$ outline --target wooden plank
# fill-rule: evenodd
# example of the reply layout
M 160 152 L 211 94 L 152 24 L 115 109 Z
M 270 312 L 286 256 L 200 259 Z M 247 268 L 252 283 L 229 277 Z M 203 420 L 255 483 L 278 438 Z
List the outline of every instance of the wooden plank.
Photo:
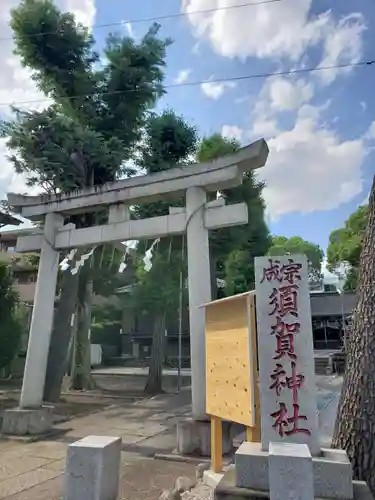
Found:
M 253 435 L 254 431 L 254 427 L 246 427 L 245 430 L 245 440 L 248 442 L 254 442 L 254 438 Z
M 252 408 L 251 364 L 250 359 L 248 317 L 248 307 L 247 296 L 240 300 L 228 301 L 217 305 L 207 306 L 206 311 L 206 406 L 208 414 L 230 421 L 241 423 L 251 427 L 254 423 Z
M 212 470 L 216 473 L 222 472 L 223 464 L 223 459 L 222 436 L 222 422 L 220 418 L 215 416 L 211 416 L 211 464 Z
M 249 292 L 245 292 L 232 296 L 224 297 L 199 306 L 199 307 L 203 307 L 217 305 L 217 304 L 229 301 L 233 301 L 241 299 L 248 296 L 249 295 L 254 295 L 256 291 L 247 291 Z

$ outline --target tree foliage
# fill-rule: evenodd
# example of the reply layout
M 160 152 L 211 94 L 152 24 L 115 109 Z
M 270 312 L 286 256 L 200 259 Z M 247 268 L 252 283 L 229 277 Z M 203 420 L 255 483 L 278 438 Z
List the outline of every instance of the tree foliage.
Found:
M 22 332 L 22 327 L 18 312 L 19 302 L 18 295 L 12 287 L 12 280 L 9 266 L 0 261 L 0 371 L 9 367 L 17 353 Z
M 180 273 L 184 271 L 184 263 L 181 258 L 182 237 L 176 237 L 163 238 L 153 252 L 152 267 L 149 272 L 144 270 L 143 256 L 148 243 L 140 242 L 138 246 L 138 258 L 136 262 L 136 273 L 137 281 L 131 296 L 134 313 L 143 314 L 153 318 L 154 324 L 149 374 L 145 390 L 149 393 L 157 393 L 162 391 L 162 367 L 164 360 L 164 332 L 167 319 L 171 314 L 175 314 L 179 304 Z M 139 162 L 139 166 L 148 173 L 154 173 L 169 169 L 189 160 L 189 156 L 196 150 L 197 138 L 196 129 L 188 124 L 184 119 L 170 110 L 166 110 L 160 116 L 152 115 L 145 128 L 145 134 Z M 145 204 L 135 207 L 134 212 L 138 218 L 154 217 L 169 214 L 170 200 L 161 201 Z M 173 200 L 173 205 L 181 205 L 184 200 Z
M 305 254 L 309 262 L 309 275 L 310 281 L 316 282 L 322 280 L 322 265 L 324 257 L 324 253 L 320 246 L 304 239 L 298 236 L 288 238 L 284 236 L 273 236 L 271 247 L 269 248 L 268 255 L 273 256 L 293 254 Z
M 2 124 L 1 131 L 9 137 L 8 146 L 13 152 L 11 159 L 16 171 L 25 175 L 30 185 L 38 185 L 46 192 L 67 192 L 73 189 L 102 184 L 133 172 L 129 165 L 143 132 L 144 126 L 158 98 L 164 93 L 163 85 L 166 49 L 171 41 L 158 36 L 159 25 L 154 24 L 140 41 L 135 41 L 130 37 L 114 34 L 107 37 L 103 51 L 105 58 L 101 60 L 94 49 L 95 40 L 89 31 L 81 25 L 77 25 L 72 14 L 60 12 L 52 0 L 23 0 L 12 12 L 11 25 L 13 31 L 16 49 L 23 65 L 30 69 L 39 88 L 48 98 L 47 107 L 41 111 L 23 111 L 15 108 L 15 119 Z M 89 316 L 85 303 L 90 304 L 92 290 L 90 273 L 79 273 L 79 310 L 83 317 L 78 319 L 78 325 L 87 330 L 81 338 L 88 336 Z M 70 219 L 79 227 L 89 226 L 106 217 L 105 212 L 97 215 L 88 213 Z M 66 323 L 63 336 L 70 335 L 72 310 L 68 310 L 62 300 L 58 306 L 63 310 Z M 60 355 L 55 364 L 63 364 L 66 354 L 63 349 L 54 349 Z M 62 341 L 62 336 L 52 335 L 52 342 L 56 339 Z M 80 358 L 88 362 L 84 352 Z M 70 304 L 68 294 L 62 294 Z M 64 346 L 69 345 L 64 339 Z
M 17 54 L 24 65 L 32 70 L 34 79 L 41 91 L 53 101 L 44 111 L 17 112 L 17 120 L 8 123 L 6 129 L 10 137 L 8 145 L 15 153 L 11 159 L 17 171 L 27 174 L 30 184 L 38 182 L 46 189 L 68 191 L 76 187 L 103 183 L 129 172 L 124 166 L 126 161 L 131 158 L 149 111 L 163 93 L 164 65 L 165 51 L 171 40 L 158 39 L 158 25 L 153 25 L 141 41 L 135 42 L 132 38 L 115 34 L 108 36 L 104 50 L 105 64 L 97 65 L 99 58 L 93 47 L 94 39 L 84 26 L 76 25 L 73 14 L 60 12 L 52 1 L 24 0 L 12 12 L 11 26 L 13 30 Z
M 329 243 L 327 251 L 327 267 L 333 273 L 342 271 L 344 267 L 346 271 L 346 278 L 344 286 L 345 290 L 355 290 L 357 285 L 357 276 L 361 252 L 369 214 L 369 205 L 364 205 L 357 208 L 355 212 L 351 214 L 344 224 L 344 227 L 332 231 L 329 238 Z
M 254 172 L 248 172 L 243 175 L 243 180 L 240 186 L 220 192 L 227 204 L 246 202 L 248 209 L 248 223 L 244 225 L 214 230 L 210 234 L 210 244 L 213 279 L 216 285 L 216 278 L 226 279 L 226 294 L 242 293 L 254 287 L 254 257 L 263 255 L 267 252 L 270 243 L 269 232 L 264 217 L 265 204 L 261 194 L 265 184 L 256 179 Z M 228 139 L 217 133 L 203 139 L 198 150 L 197 159 L 202 162 L 211 160 L 224 155 L 236 152 L 240 147 L 240 143 L 233 139 Z M 213 286 L 213 298 L 215 298 L 215 287 Z

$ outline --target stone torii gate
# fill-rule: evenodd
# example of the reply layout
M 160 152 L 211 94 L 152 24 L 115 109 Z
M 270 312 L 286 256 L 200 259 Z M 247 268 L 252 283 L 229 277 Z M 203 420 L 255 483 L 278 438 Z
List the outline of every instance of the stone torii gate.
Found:
M 263 166 L 269 156 L 266 142 L 262 139 L 234 153 L 209 162 L 173 168 L 156 174 L 140 176 L 96 187 L 59 195 L 26 196 L 12 193 L 8 193 L 8 201 L 13 210 L 26 218 L 36 221 L 44 221 L 44 229 L 32 235 L 18 238 L 16 251 L 23 252 L 40 251 L 40 260 L 19 410 L 10 410 L 3 420 L 3 431 L 15 432 L 20 429 L 19 419 L 23 420 L 23 428 L 27 427 L 24 420 L 35 423 L 38 419 L 45 423 L 48 419 L 42 406 L 47 361 L 53 320 L 54 302 L 60 251 L 78 247 L 145 238 L 150 239 L 187 232 L 188 281 L 190 325 L 192 395 L 193 416 L 195 420 L 205 419 L 205 324 L 204 309 L 197 307 L 211 300 L 211 290 L 208 230 L 248 223 L 247 205 L 243 203 L 226 206 L 223 199 L 207 202 L 206 194 L 241 184 L 244 173 Z M 130 221 L 129 206 L 165 199 L 178 199 L 185 196 L 186 200 L 185 208 L 170 207 L 169 215 Z M 109 207 L 108 224 L 78 229 L 71 224 L 64 225 L 64 219 L 74 214 L 92 212 Z

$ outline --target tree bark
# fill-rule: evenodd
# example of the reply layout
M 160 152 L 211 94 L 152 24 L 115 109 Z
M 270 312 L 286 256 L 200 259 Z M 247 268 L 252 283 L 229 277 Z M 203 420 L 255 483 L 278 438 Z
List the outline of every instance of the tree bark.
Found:
M 145 388 L 145 393 L 151 395 L 159 394 L 163 392 L 162 385 L 162 373 L 164 361 L 164 353 L 165 321 L 165 314 L 160 314 L 154 321 L 153 337 L 149 367 L 149 371 Z
M 59 303 L 54 318 L 54 324 L 49 351 L 44 391 L 44 401 L 57 402 L 60 397 L 63 378 L 65 373 L 67 356 L 70 342 L 72 335 L 72 317 L 76 309 L 76 305 L 78 286 L 78 274 L 72 275 L 69 269 L 63 273 L 62 280 L 62 285 Z
M 347 363 L 332 443 L 332 447 L 346 450 L 351 461 L 353 469 L 353 474 L 356 479 L 366 481 L 373 494 L 375 494 L 375 441 L 374 437 L 375 423 L 375 250 L 375 176 L 374 178 L 369 203 L 369 217 L 360 260 L 357 291 L 358 295 L 358 303 L 353 315 L 353 320 L 348 344 Z
M 72 390 L 85 390 L 92 389 L 95 385 L 91 375 L 91 355 L 90 351 L 91 347 L 90 335 L 91 321 L 91 313 L 93 286 L 91 265 L 92 259 L 81 268 L 78 286 L 77 323 L 77 327 L 74 348 L 74 359 L 71 386 Z

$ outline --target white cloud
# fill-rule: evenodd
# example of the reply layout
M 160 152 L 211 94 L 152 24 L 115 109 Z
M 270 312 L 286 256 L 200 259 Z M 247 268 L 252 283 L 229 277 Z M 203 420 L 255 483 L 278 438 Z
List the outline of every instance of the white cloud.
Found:
M 366 133 L 365 134 L 365 138 L 370 140 L 375 139 L 375 119 L 370 125 Z
M 217 53 L 224 56 L 245 58 L 250 56 L 280 58 L 287 57 L 297 61 L 308 45 L 317 43 L 322 38 L 322 32 L 329 19 L 329 14 L 323 14 L 309 20 L 309 16 L 312 0 L 289 0 L 286 2 L 263 4 L 225 10 L 220 10 L 202 15 L 187 15 L 197 37 L 206 36 Z M 203 10 L 242 4 L 239 0 L 182 0 L 182 10 L 187 13 L 197 10 Z
M 309 101 L 312 98 L 314 91 L 313 85 L 302 80 L 298 80 L 294 82 L 289 78 L 276 77 L 270 80 L 270 90 L 269 90 L 271 101 L 271 107 L 275 109 L 275 110 L 288 111 L 296 109 L 302 104 Z
M 361 59 L 362 51 L 362 37 L 365 27 L 362 14 L 354 13 L 340 20 L 336 25 L 331 20 L 330 27 L 327 31 L 327 35 L 324 40 L 324 44 L 323 57 L 319 66 L 321 67 L 345 64 L 355 64 Z M 338 73 L 349 72 L 353 69 L 350 67 L 326 71 L 320 71 L 318 74 L 324 84 L 329 84 L 334 81 Z
M 241 142 L 244 136 L 244 130 L 239 127 L 235 125 L 224 125 L 222 128 L 222 136 L 223 136 L 230 139 L 235 139 Z
M 277 121 L 277 113 L 285 111 L 292 112 L 299 108 L 301 113 L 314 113 L 317 108 L 306 105 L 314 95 L 314 88 L 312 84 L 302 79 L 296 79 L 281 77 L 270 77 L 265 82 L 260 92 L 253 109 L 252 118 L 252 126 L 251 135 L 254 137 L 273 137 L 280 132 Z
M 72 12 L 75 16 L 76 21 L 90 28 L 92 27 L 95 20 L 96 13 L 95 0 L 58 0 L 57 3 L 59 7 L 66 11 Z
M 220 98 L 224 93 L 227 89 L 231 89 L 236 87 L 236 84 L 233 82 L 223 82 L 219 83 L 213 82 L 206 82 L 201 84 L 201 89 L 204 94 L 209 98 L 216 100 Z
M 286 214 L 295 212 L 306 213 L 335 209 L 341 204 L 352 200 L 362 192 L 363 184 L 361 168 L 365 157 L 369 150 L 364 135 L 350 140 L 344 140 L 325 118 L 330 105 L 329 100 L 317 105 L 313 104 L 312 99 L 316 98 L 313 85 L 308 81 L 300 79 L 284 79 L 272 77 L 265 81 L 251 113 L 251 129 L 248 133 L 235 126 L 224 126 L 221 133 L 233 136 L 237 131 L 242 139 L 266 137 L 270 151 L 266 166 L 259 170 L 258 174 L 266 183 L 264 195 L 267 206 L 267 217 L 274 221 Z M 289 125 L 283 128 L 279 117 L 287 110 Z M 369 129 L 375 134 L 375 122 Z
M 362 191 L 362 180 L 361 167 L 367 151 L 362 138 L 354 140 L 341 140 L 337 133 L 320 121 L 320 112 L 306 114 L 306 110 L 302 109 L 297 115 L 294 125 L 288 130 L 283 131 L 271 138 L 268 142 L 270 153 L 268 161 L 260 174 L 267 184 L 264 194 L 272 218 L 276 219 L 285 214 L 295 212 L 307 213 L 322 210 L 331 210 L 352 199 Z
M 174 80 L 174 82 L 178 84 L 182 84 L 186 82 L 188 79 L 192 71 L 191 69 L 184 69 L 179 71 L 177 76 Z
M 251 125 L 250 136 L 253 140 L 264 136 L 267 140 L 270 152 L 266 165 L 257 173 L 266 183 L 264 194 L 267 205 L 267 214 L 273 221 L 286 214 L 295 212 L 304 213 L 335 209 L 341 204 L 351 200 L 361 193 L 363 184 L 361 168 L 369 147 L 365 139 L 369 132 L 351 140 L 342 139 L 337 131 L 333 129 L 326 117 L 330 104 L 329 100 L 318 105 L 312 103 L 314 88 L 309 86 L 308 82 L 299 79 L 289 80 L 287 90 L 276 95 L 284 95 L 283 99 L 275 99 L 275 81 L 270 77 L 264 84 L 260 92 L 251 116 Z M 288 113 L 289 126 L 281 128 L 280 115 L 285 112 L 287 107 Z M 370 128 L 375 133 L 375 123 Z
M 358 202 L 358 206 L 368 205 L 369 203 L 369 199 L 370 193 L 368 193 L 362 200 L 359 204 Z
M 279 62 L 281 58 L 297 63 L 299 67 L 306 65 L 306 54 L 308 49 L 321 44 L 323 48 L 323 55 L 319 66 L 357 62 L 362 53 L 362 35 L 365 28 L 362 14 L 353 13 L 337 21 L 330 10 L 314 16 L 311 11 L 313 0 L 292 0 L 228 9 L 223 8 L 242 4 L 242 0 L 182 0 L 182 11 L 186 13 L 194 34 L 199 39 L 205 38 L 210 42 L 214 51 L 220 55 L 231 58 L 238 57 L 244 59 L 248 57 L 269 58 Z M 327 70 L 319 72 L 320 81 L 326 84 L 331 83 L 340 71 Z M 198 10 L 216 9 L 222 9 L 204 14 L 194 15 L 188 13 Z
M 8 154 L 8 150 L 6 146 L 6 139 L 0 139 L 0 200 L 5 199 L 7 192 L 15 192 L 32 194 L 36 194 L 39 192 L 38 188 L 31 188 L 26 185 L 25 178 L 20 175 L 15 173 L 13 166 L 7 158 Z

